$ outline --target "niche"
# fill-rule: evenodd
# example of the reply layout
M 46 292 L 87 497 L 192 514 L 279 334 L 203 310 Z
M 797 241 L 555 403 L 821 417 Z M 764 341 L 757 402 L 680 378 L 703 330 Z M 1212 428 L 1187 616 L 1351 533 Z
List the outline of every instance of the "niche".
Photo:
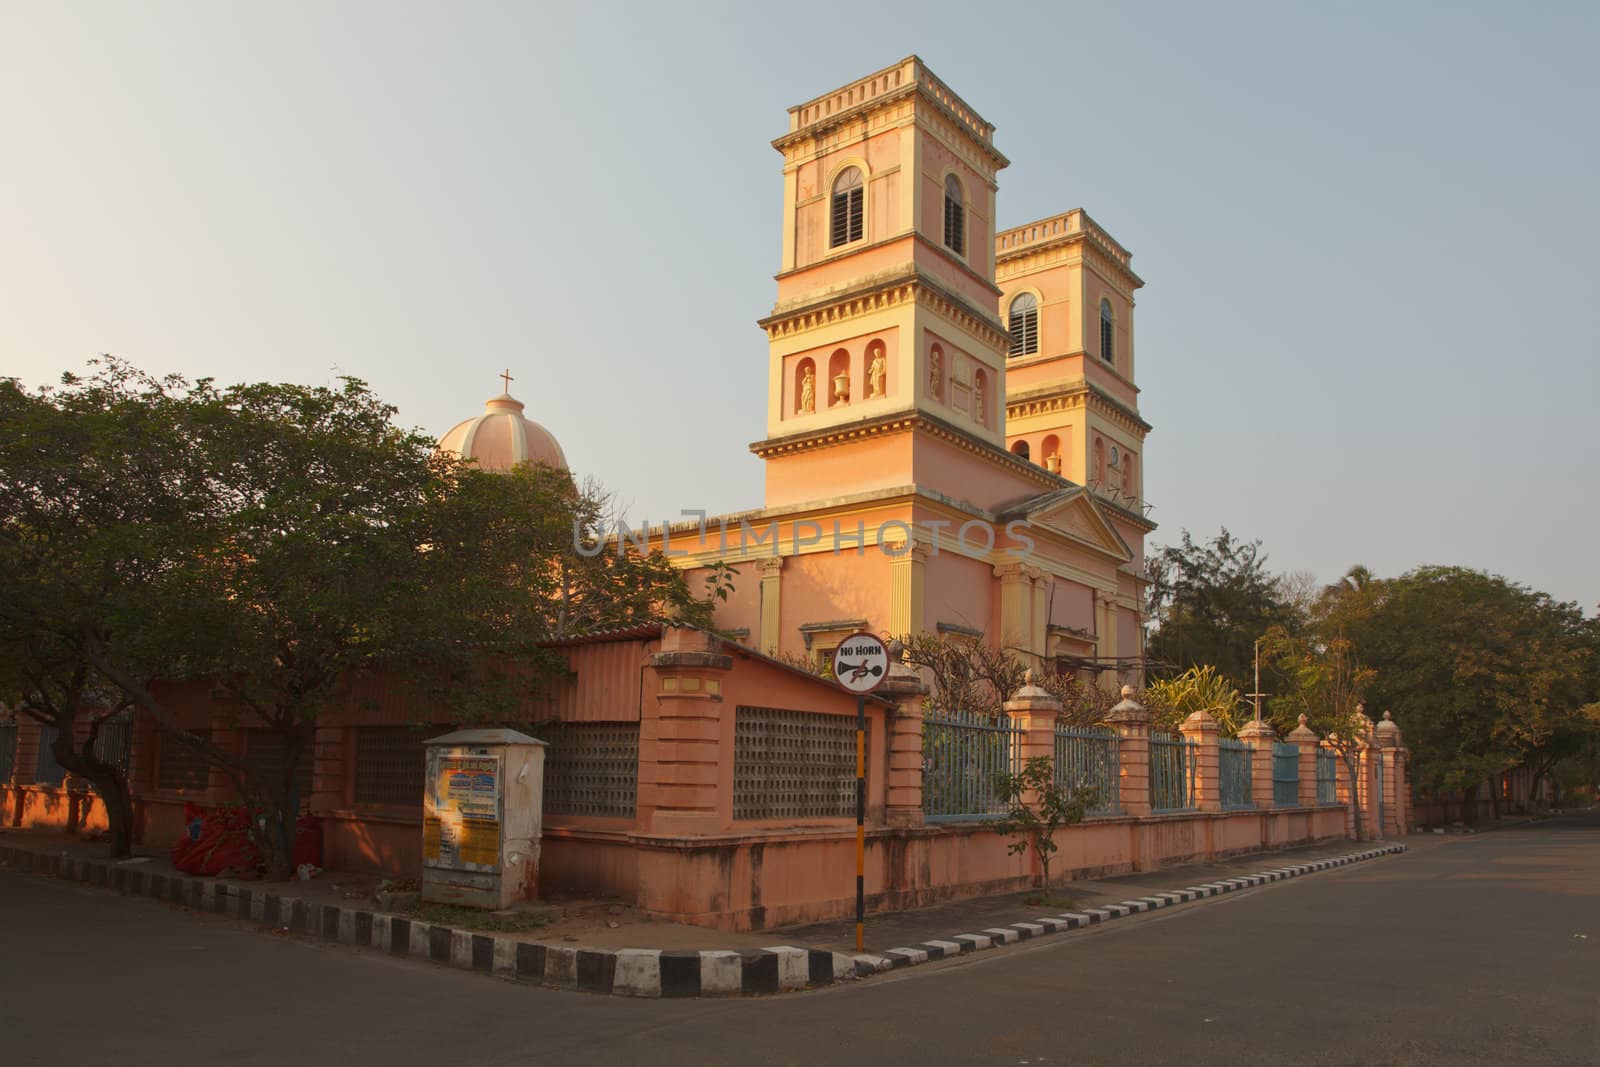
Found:
M 838 349 L 831 356 L 829 362 L 829 386 L 830 407 L 848 405 L 851 393 L 850 356 L 846 349 Z
M 819 383 L 816 378 L 815 361 L 808 357 L 800 360 L 795 367 L 794 388 L 792 394 L 795 398 L 795 414 L 813 414 L 816 409 L 816 394 Z

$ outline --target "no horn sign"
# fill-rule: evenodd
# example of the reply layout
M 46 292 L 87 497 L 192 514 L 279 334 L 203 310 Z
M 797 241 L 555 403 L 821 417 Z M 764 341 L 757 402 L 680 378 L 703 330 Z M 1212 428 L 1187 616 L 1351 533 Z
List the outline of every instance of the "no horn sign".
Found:
M 849 692 L 860 695 L 871 692 L 886 680 L 889 663 L 888 649 L 881 639 L 871 634 L 858 632 L 844 639 L 834 651 L 832 663 L 833 676 L 838 683 Z

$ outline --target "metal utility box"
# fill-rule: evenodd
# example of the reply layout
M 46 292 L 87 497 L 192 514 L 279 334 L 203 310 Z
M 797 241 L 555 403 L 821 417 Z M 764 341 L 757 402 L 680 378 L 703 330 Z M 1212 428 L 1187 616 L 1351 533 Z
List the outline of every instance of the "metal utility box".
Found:
M 425 742 L 426 771 L 424 804 L 422 900 L 496 910 L 537 898 L 542 816 L 544 742 L 507 728 L 457 731 Z

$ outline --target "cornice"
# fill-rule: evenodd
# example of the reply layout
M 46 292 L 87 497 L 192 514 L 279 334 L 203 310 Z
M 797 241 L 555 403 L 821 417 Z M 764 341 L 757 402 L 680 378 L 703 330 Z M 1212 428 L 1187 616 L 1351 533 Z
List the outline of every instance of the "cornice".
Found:
M 1007 420 L 1076 409 L 1091 404 L 1098 413 L 1108 416 L 1115 422 L 1137 435 L 1141 441 L 1153 427 L 1137 413 L 1094 384 L 1080 379 L 1064 385 L 1048 385 L 1017 394 L 1008 395 L 1006 399 Z
M 1009 336 L 997 319 L 978 310 L 963 298 L 952 293 L 914 267 L 893 276 L 875 280 L 864 286 L 808 304 L 778 311 L 757 321 L 771 341 L 912 302 L 928 307 L 961 326 L 996 350 L 1009 343 Z

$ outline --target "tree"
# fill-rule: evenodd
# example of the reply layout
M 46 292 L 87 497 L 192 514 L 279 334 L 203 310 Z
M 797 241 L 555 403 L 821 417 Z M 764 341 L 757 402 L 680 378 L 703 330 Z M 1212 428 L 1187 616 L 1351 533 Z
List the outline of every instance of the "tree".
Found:
M 1145 689 L 1143 700 L 1151 715 L 1153 728 L 1171 732 L 1178 730 L 1184 720 L 1196 711 L 1204 710 L 1218 723 L 1223 734 L 1232 738 L 1244 723 L 1244 701 L 1238 690 L 1211 665 L 1191 668 L 1176 678 L 1152 681 Z
M 558 666 L 544 640 L 583 626 L 626 624 L 672 612 L 691 621 L 710 618 L 710 604 L 691 596 L 681 576 L 662 557 L 628 554 L 592 565 L 575 551 L 572 532 L 597 506 L 564 471 L 528 466 L 506 475 L 488 474 L 434 451 L 432 438 L 393 425 L 394 411 L 353 378 L 331 388 L 261 383 L 218 390 L 208 381 L 153 380 L 111 360 L 87 379 L 29 396 L 13 386 L 4 398 L 23 418 L 111 428 L 89 433 L 69 463 L 35 443 L 5 452 L 9 467 L 38 472 L 11 495 L 20 503 L 3 519 L 6 591 L 23 593 L 16 608 L 7 600 L 9 663 L 44 666 L 47 637 L 153 717 L 168 742 L 192 748 L 229 777 L 258 818 L 257 837 L 273 874 L 287 874 L 302 797 L 296 784 L 323 711 L 346 704 L 350 679 L 368 669 L 400 675 L 430 703 L 456 720 L 507 720 Z M 239 756 L 182 727 L 151 679 L 210 678 L 227 697 L 223 713 L 272 739 L 270 762 Z M 72 579 L 64 597 L 58 567 Z
M 119 858 L 130 854 L 133 814 L 122 769 L 96 754 L 101 727 L 127 703 L 95 665 L 90 648 L 119 648 L 128 675 L 145 678 L 180 661 L 182 650 L 143 631 L 149 592 L 203 537 L 193 518 L 204 515 L 205 483 L 192 447 L 194 398 L 181 378 L 156 379 L 109 357 L 92 363 L 88 377 L 65 375 L 59 387 L 27 391 L 15 379 L 0 379 L 0 699 L 57 732 L 52 754 L 64 769 L 88 781 L 105 805 L 112 853 Z M 82 740 L 77 740 L 79 722 L 87 722 Z
M 1589 627 L 1578 608 L 1496 576 L 1458 567 L 1423 567 L 1395 579 L 1370 584 L 1358 611 L 1342 606 L 1332 613 L 1366 661 L 1378 669 L 1369 693 L 1372 705 L 1392 711 L 1402 722 L 1416 783 L 1434 791 L 1464 791 L 1472 798 L 1483 781 L 1519 765 L 1545 772 L 1575 736 L 1588 731 L 1580 709 L 1592 698 L 1594 648 Z
M 1051 887 L 1050 862 L 1059 847 L 1054 836 L 1059 829 L 1081 822 L 1087 810 L 1098 801 L 1097 790 L 1088 786 L 1069 787 L 1058 783 L 1052 760 L 1046 757 L 1031 757 L 1016 774 L 1002 773 L 995 776 L 996 797 L 1006 808 L 1005 816 L 991 824 L 998 833 L 1015 838 L 1008 845 L 1008 854 L 1021 854 L 1031 849 L 1041 865 L 1042 887 L 1047 894 Z
M 1211 541 L 1199 545 L 1183 530 L 1180 545 L 1162 547 L 1150 556 L 1148 566 L 1152 581 L 1148 595 L 1149 617 L 1153 628 L 1147 639 L 1147 655 L 1175 672 L 1210 664 L 1241 692 L 1248 688 L 1253 675 L 1254 642 L 1274 626 L 1293 627 L 1298 625 L 1278 580 L 1266 570 L 1266 557 L 1260 551 L 1260 541 L 1240 542 L 1225 528 Z

